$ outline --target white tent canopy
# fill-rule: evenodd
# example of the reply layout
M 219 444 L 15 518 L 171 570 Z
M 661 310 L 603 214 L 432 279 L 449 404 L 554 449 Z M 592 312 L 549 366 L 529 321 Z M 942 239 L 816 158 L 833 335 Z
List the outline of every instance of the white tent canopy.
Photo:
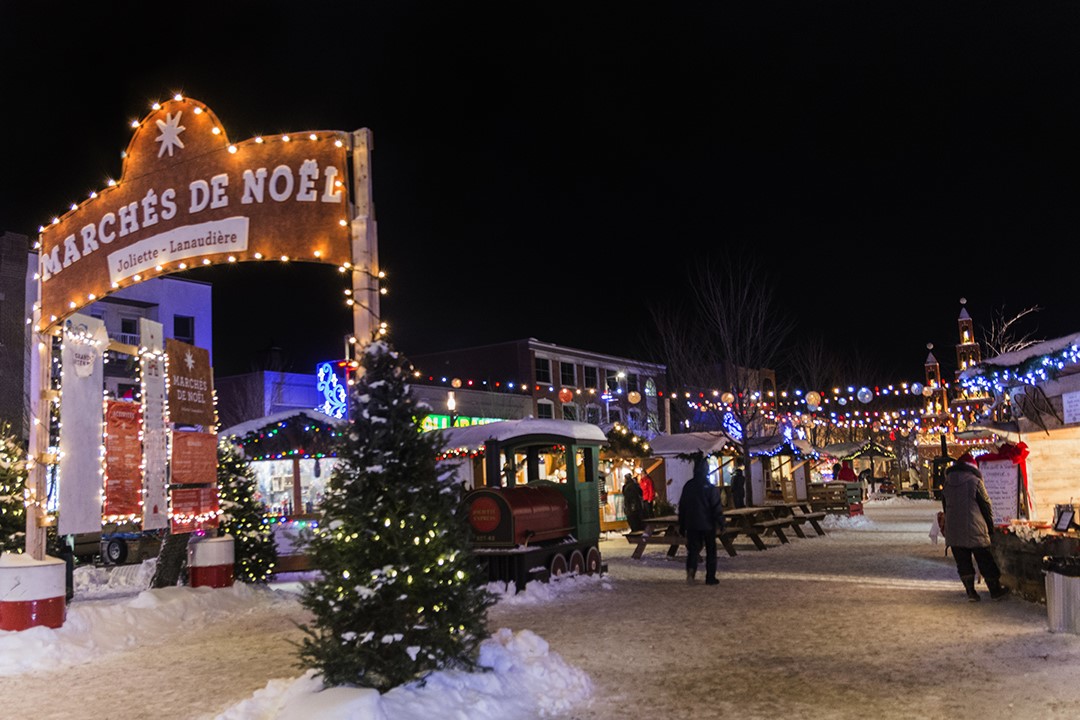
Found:
M 549 435 L 558 436 L 572 441 L 607 444 L 607 437 L 599 427 L 590 423 L 562 420 L 525 418 L 527 419 L 510 420 L 471 426 L 450 428 L 442 430 L 445 449 L 466 449 L 470 451 L 482 450 L 488 440 L 504 441 L 528 435 Z
M 341 420 L 317 410 L 311 409 L 290 409 L 255 419 L 242 422 L 221 430 L 218 433 L 219 437 L 243 437 L 249 433 L 274 425 L 282 421 L 298 416 L 303 416 L 316 421 L 335 426 L 345 424 L 346 420 Z
M 701 453 L 705 455 L 721 453 L 731 441 L 729 437 L 722 432 L 692 432 L 667 435 L 658 435 L 650 441 L 650 446 L 655 456 L 666 457 L 672 457 Z

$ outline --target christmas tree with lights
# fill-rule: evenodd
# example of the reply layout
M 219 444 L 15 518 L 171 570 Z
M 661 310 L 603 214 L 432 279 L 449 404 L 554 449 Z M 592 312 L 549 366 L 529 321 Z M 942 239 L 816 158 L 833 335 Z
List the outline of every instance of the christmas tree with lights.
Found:
M 21 444 L 11 431 L 9 424 L 5 423 L 0 427 L 0 551 L 20 553 L 24 550 L 26 521 L 24 499 L 24 491 L 27 475 L 25 456 Z
M 431 409 L 418 403 L 408 391 L 413 367 L 385 341 L 376 340 L 366 347 L 361 358 L 364 370 L 352 392 L 351 421 L 337 448 L 338 462 L 330 478 L 321 508 L 322 516 L 309 548 L 321 579 L 305 584 L 301 602 L 315 616 L 299 651 L 302 665 L 316 669 L 326 684 L 371 687 L 383 692 L 440 668 L 474 669 L 478 645 L 486 636 L 486 610 L 495 600 L 486 589 L 486 578 L 469 547 L 467 527 L 461 511 L 462 489 L 453 472 L 436 466 L 436 453 L 442 449 L 440 433 L 421 433 L 421 422 Z
M 230 442 L 218 443 L 218 468 L 217 472 L 219 503 L 221 509 L 220 524 L 221 532 L 234 537 L 234 576 L 238 581 L 251 584 L 268 582 L 277 558 L 272 524 L 265 516 L 265 509 L 256 498 L 257 483 L 250 462 Z

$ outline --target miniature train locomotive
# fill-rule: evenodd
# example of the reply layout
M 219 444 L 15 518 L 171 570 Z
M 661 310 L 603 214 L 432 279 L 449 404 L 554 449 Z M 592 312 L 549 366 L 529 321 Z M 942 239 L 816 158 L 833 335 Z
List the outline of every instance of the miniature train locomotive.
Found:
M 487 564 L 489 581 L 513 582 L 518 592 L 531 580 L 547 580 L 567 573 L 592 574 L 605 572 L 599 547 L 600 531 L 598 465 L 600 445 L 607 441 L 599 427 L 580 422 L 530 419 L 472 427 L 467 430 L 483 433 L 484 456 L 481 476 L 488 481 L 467 492 L 464 500 L 474 553 Z M 553 452 L 565 452 L 565 482 L 539 479 L 542 457 Z M 519 458 L 528 482 L 516 483 Z

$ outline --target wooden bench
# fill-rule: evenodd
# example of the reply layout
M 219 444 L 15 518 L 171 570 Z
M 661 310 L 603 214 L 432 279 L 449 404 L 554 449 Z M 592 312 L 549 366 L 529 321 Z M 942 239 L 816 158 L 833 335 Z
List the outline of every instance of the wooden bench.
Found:
M 668 545 L 667 557 L 675 557 L 680 545 L 686 545 L 686 538 L 676 532 L 669 531 L 659 534 L 652 534 L 645 531 L 628 532 L 626 536 L 629 543 L 637 546 L 631 556 L 634 559 L 640 559 L 647 545 L 654 544 Z
M 817 535 L 822 536 L 826 534 L 820 523 L 820 521 L 828 514 L 823 511 L 818 511 L 814 512 L 797 512 L 792 516 L 793 528 L 800 537 L 806 537 L 801 528 L 802 525 L 808 523 L 812 526 Z
M 756 522 L 753 527 L 763 534 L 773 533 L 780 540 L 781 544 L 786 544 L 790 542 L 783 531 L 786 528 L 791 528 L 793 524 L 791 516 Z

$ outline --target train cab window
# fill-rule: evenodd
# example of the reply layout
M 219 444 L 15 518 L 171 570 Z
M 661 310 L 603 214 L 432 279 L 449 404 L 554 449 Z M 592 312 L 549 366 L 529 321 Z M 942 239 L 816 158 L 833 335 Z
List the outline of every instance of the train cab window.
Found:
M 566 362 L 560 362 L 560 381 L 562 385 L 573 387 L 577 386 L 576 368 L 575 364 Z
M 551 401 L 539 400 L 537 403 L 537 418 L 542 419 L 554 419 L 554 405 Z
M 562 407 L 562 418 L 565 420 L 578 421 L 578 407 L 574 404 L 564 404 Z
M 535 357 L 535 374 L 537 383 L 552 383 L 551 363 L 550 358 Z

